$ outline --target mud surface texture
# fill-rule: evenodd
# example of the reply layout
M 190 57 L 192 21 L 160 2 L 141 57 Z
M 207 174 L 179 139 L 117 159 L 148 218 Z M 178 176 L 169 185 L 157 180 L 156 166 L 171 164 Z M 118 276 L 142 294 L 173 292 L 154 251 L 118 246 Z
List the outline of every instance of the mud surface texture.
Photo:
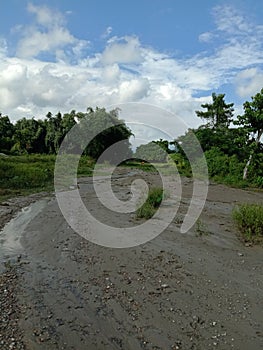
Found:
M 198 223 L 187 234 L 182 234 L 179 229 L 191 199 L 192 183 L 190 179 L 182 179 L 183 192 L 179 210 L 170 226 L 155 239 L 143 245 L 126 249 L 107 248 L 91 243 L 75 233 L 64 219 L 54 198 L 48 199 L 23 228 L 23 232 L 16 233 L 18 242 L 11 253 L 11 267 L 6 265 L 7 257 L 2 263 L 6 266 L 0 279 L 1 301 L 1 329 L 0 339 L 1 349 L 58 350 L 90 350 L 117 349 L 134 350 L 173 349 L 192 350 L 215 349 L 258 350 L 263 349 L 263 282 L 262 247 L 245 245 L 239 239 L 231 217 L 232 208 L 239 203 L 263 203 L 263 194 L 230 188 L 220 185 L 210 185 L 207 201 Z M 114 214 L 99 203 L 93 191 L 91 179 L 81 179 L 79 185 L 83 200 L 96 217 L 112 226 L 139 225 L 133 215 Z M 122 199 L 129 195 L 129 184 L 137 175 L 126 177 L 123 171 L 112 181 L 116 196 Z M 158 183 L 157 175 L 149 174 L 144 175 L 146 180 L 153 185 Z M 3 233 L 1 242 L 2 256 L 6 254 L 4 241 L 9 241 Z M 2 224 L 7 221 L 6 214 L 1 216 Z M 12 204 L 8 204 L 8 209 L 12 210 Z

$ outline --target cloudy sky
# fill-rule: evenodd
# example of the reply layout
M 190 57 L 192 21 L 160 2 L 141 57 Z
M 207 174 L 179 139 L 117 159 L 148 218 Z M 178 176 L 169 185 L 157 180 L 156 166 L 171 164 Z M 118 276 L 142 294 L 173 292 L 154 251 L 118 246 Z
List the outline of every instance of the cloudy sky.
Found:
M 14 120 L 24 117 L 43 118 L 47 113 L 68 112 L 72 110 L 85 111 L 88 106 L 107 107 L 113 105 L 129 111 L 122 116 L 127 120 L 142 123 L 148 123 L 167 132 L 173 133 L 179 116 L 185 125 L 195 127 L 201 122 L 195 115 L 195 110 L 200 108 L 201 103 L 210 101 L 211 92 L 226 93 L 226 102 L 235 102 L 236 113 L 242 112 L 242 104 L 263 87 L 263 2 L 256 0 L 233 0 L 229 1 L 203 0 L 199 1 L 191 0 L 178 1 L 174 0 L 135 0 L 131 1 L 115 0 L 72 1 L 68 0 L 38 0 L 33 1 L 15 0 L 0 0 L 0 111 Z M 132 113 L 131 107 L 125 108 L 129 102 L 142 102 L 146 113 Z M 152 110 L 149 105 L 165 109 L 164 114 Z

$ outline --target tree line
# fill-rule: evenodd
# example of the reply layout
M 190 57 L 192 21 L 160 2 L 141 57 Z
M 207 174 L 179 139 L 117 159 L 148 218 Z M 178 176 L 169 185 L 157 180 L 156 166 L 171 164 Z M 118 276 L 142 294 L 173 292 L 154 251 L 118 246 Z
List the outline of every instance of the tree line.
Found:
M 55 116 L 48 112 L 44 120 L 32 118 L 30 119 L 23 118 L 12 124 L 8 116 L 4 116 L 0 114 L 0 152 L 8 154 L 57 154 L 61 143 L 73 126 L 79 125 L 79 129 L 80 135 L 83 134 L 83 130 L 88 133 L 92 133 L 96 136 L 84 150 L 84 154 L 91 156 L 93 159 L 97 159 L 101 153 L 114 143 L 123 140 L 127 140 L 123 150 L 127 155 L 132 154 L 128 140 L 132 133 L 130 129 L 125 125 L 124 121 L 119 119 L 119 110 L 117 109 L 108 112 L 103 108 L 96 107 L 95 111 L 89 107 L 85 113 L 73 110 L 69 113 L 62 115 L 59 111 Z M 96 135 L 96 131 L 101 125 L 109 128 L 98 135 Z M 72 150 L 74 147 L 74 140 L 72 140 Z M 83 126 L 83 120 L 88 127 Z M 82 141 L 85 142 L 85 134 Z M 75 140 L 77 145 L 79 140 Z
M 192 133 L 198 138 L 206 157 L 210 177 L 233 184 L 246 179 L 263 188 L 263 145 L 261 140 L 263 132 L 263 89 L 258 93 L 251 97 L 251 101 L 246 101 L 243 105 L 243 114 L 234 118 L 234 103 L 225 103 L 225 94 L 212 94 L 212 103 L 201 104 L 202 110 L 196 111 L 197 117 L 202 119 L 205 123 L 196 129 L 190 129 L 171 143 L 166 140 L 153 141 L 146 145 L 139 146 L 133 156 L 142 159 L 157 161 L 164 161 L 168 152 L 181 169 L 190 175 L 191 166 L 187 158 L 186 153 L 198 162 L 196 150 L 192 142 Z M 85 149 L 84 153 L 96 160 L 104 150 L 118 141 L 125 140 L 122 150 L 127 158 L 132 156 L 130 144 L 128 140 L 132 133 L 123 120 L 119 120 L 119 110 L 115 109 L 109 112 L 102 108 L 93 109 L 89 107 L 85 113 L 73 110 L 69 113 L 52 115 L 49 111 L 44 120 L 33 118 L 29 119 L 23 118 L 12 124 L 8 116 L 0 115 L 0 152 L 10 154 L 57 154 L 62 141 L 74 125 L 80 125 L 80 134 L 92 132 L 96 136 Z M 101 125 L 110 126 L 97 136 L 96 131 Z M 87 127 L 81 130 L 81 120 L 86 120 Z M 171 150 L 170 144 L 174 145 L 174 151 Z M 72 140 L 72 150 L 74 147 L 74 140 Z
M 197 117 L 202 119 L 205 123 L 196 129 L 190 129 L 183 135 L 179 136 L 176 140 L 169 142 L 166 140 L 153 141 L 145 145 L 139 146 L 136 151 L 135 156 L 154 161 L 163 162 L 168 152 L 183 174 L 191 175 L 191 167 L 186 153 L 194 162 L 198 163 L 200 154 L 193 143 L 193 134 L 197 137 L 206 157 L 210 178 L 232 184 L 242 184 L 242 180 L 248 180 L 258 186 L 263 188 L 263 146 L 261 138 L 263 133 L 263 89 L 255 95 L 251 97 L 251 101 L 246 101 L 243 105 L 243 114 L 234 118 L 234 103 L 225 103 L 225 94 L 212 93 L 212 102 L 200 105 L 204 109 L 196 111 Z M 175 145 L 175 151 L 171 151 L 170 144 Z M 161 152 L 156 146 L 157 143 L 165 152 Z

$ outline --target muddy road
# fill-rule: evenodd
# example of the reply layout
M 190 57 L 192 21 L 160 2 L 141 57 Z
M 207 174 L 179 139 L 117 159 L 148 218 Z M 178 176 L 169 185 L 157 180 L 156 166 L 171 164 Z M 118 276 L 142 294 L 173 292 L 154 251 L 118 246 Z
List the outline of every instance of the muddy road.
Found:
M 17 307 L 21 308 L 18 323 L 25 349 L 36 350 L 68 350 L 123 349 L 127 350 L 142 349 L 176 349 L 189 350 L 218 349 L 259 350 L 263 348 L 263 248 L 258 246 L 245 246 L 238 238 L 231 216 L 232 209 L 236 204 L 246 202 L 263 203 L 263 194 L 230 188 L 220 185 L 210 185 L 207 201 L 197 225 L 185 234 L 180 233 L 180 225 L 189 204 L 192 192 L 192 181 L 183 178 L 183 192 L 179 210 L 170 226 L 156 238 L 140 246 L 124 249 L 107 248 L 87 241 L 72 230 L 62 215 L 55 198 L 45 198 L 33 204 L 7 226 L 1 233 L 1 250 L 2 262 L 9 257 L 20 260 L 16 279 Z M 78 182 L 83 200 L 94 215 L 110 225 L 139 225 L 132 214 L 116 215 L 102 207 L 94 194 L 91 179 L 83 178 Z M 129 195 L 129 183 L 141 174 L 134 174 L 127 177 L 122 170 L 112 183 L 117 196 L 122 199 Z M 145 178 L 152 186 L 159 182 L 157 175 L 146 173 Z M 11 348 L 7 340 L 2 344 L 4 349 Z

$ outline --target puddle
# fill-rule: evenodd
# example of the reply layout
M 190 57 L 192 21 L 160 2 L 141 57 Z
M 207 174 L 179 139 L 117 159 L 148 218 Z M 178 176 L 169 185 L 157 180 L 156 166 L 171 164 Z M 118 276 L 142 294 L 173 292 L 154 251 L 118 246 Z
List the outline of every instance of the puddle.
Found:
M 50 199 L 46 198 L 38 201 L 24 208 L 9 222 L 8 222 L 0 232 L 0 261 L 6 257 L 10 257 L 16 255 L 23 249 L 20 243 L 20 239 L 27 226 L 33 218 L 35 218 L 47 204 Z

